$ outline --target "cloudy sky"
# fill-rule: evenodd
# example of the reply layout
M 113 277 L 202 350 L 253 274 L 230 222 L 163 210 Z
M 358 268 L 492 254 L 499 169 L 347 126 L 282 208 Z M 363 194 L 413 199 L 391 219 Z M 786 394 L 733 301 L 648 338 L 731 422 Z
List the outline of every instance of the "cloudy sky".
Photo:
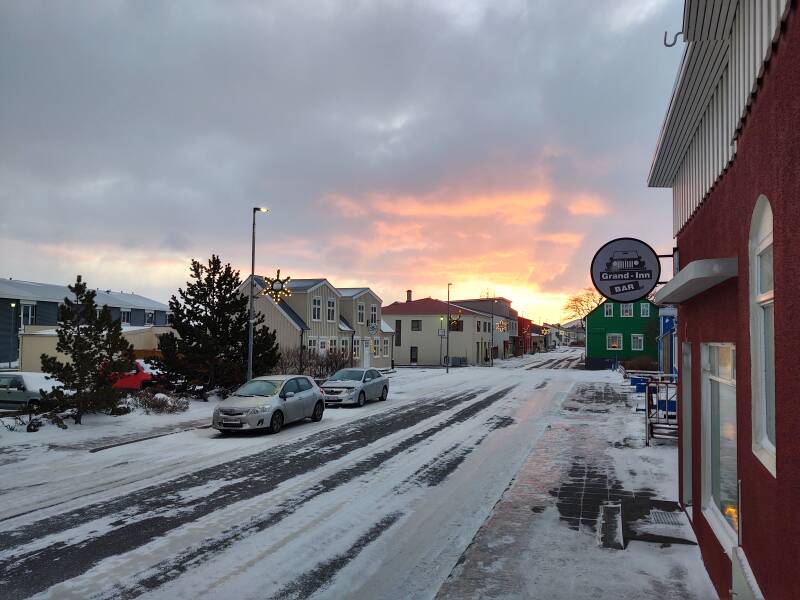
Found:
M 565 296 L 587 285 L 589 261 L 602 242 L 622 235 L 640 236 L 660 251 L 672 250 L 670 192 L 646 188 L 645 179 L 678 64 L 681 47 L 663 48 L 663 32 L 680 28 L 683 1 L 677 0 L 364 0 L 60 2 L 0 1 L 0 276 L 67 284 L 80 272 L 93 286 L 138 292 L 165 301 L 187 278 L 188 260 L 215 254 L 249 272 L 251 207 L 264 204 L 271 212 L 258 218 L 257 271 L 303 277 L 324 276 L 338 286 L 369 285 L 389 304 L 411 287 L 416 296 L 445 296 L 448 281 L 455 297 L 474 297 L 488 289 L 510 298 L 527 317 L 559 320 Z

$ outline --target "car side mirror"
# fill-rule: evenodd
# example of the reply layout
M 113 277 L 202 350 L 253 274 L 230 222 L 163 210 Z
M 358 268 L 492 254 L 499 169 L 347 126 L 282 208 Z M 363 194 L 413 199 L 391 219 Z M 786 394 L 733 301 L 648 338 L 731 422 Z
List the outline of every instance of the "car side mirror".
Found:
M 282 397 L 285 399 L 290 398 L 295 396 L 295 392 L 289 391 L 290 392 L 285 392 Z

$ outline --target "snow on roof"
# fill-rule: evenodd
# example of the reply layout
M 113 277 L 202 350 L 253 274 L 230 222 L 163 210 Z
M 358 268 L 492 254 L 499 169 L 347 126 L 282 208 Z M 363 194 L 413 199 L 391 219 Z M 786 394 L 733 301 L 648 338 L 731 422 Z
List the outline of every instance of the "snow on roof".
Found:
M 66 296 L 74 300 L 74 294 L 68 290 L 69 286 L 10 279 L 0 279 L 0 297 L 21 300 L 57 302 L 61 304 Z M 169 311 L 169 307 L 165 304 L 156 301 L 134 293 L 115 292 L 110 290 L 95 289 L 95 301 L 97 305 L 130 309 L 137 309 Z
M 385 320 L 381 319 L 381 332 L 384 333 L 395 333 L 395 331 Z
M 340 316 L 338 326 L 340 331 L 353 332 L 355 331 L 349 323 L 345 318 Z
M 355 288 L 337 288 L 341 295 L 347 297 L 354 297 L 359 295 L 370 290 L 368 287 L 357 287 Z
M 122 333 L 132 333 L 145 330 L 152 329 L 154 325 L 134 326 L 122 325 Z M 26 333 L 25 335 L 53 336 L 57 335 L 57 328 L 53 328 L 51 329 L 47 329 Z

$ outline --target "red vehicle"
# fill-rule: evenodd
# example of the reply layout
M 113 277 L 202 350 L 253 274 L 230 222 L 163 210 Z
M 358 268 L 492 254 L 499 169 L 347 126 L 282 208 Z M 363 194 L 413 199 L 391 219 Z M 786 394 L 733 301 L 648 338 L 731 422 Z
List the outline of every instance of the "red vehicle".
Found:
M 127 390 L 139 390 L 150 385 L 154 382 L 154 377 L 159 373 L 150 364 L 141 359 L 135 359 L 135 369 L 127 373 L 121 374 L 112 386 L 114 389 Z

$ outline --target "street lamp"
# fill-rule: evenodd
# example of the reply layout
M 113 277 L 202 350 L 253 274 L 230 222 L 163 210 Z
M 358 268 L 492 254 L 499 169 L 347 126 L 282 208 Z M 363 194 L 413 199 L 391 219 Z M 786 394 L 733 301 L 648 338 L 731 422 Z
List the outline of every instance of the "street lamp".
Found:
M 449 365 L 450 361 L 449 344 L 450 322 L 451 317 L 450 312 L 450 288 L 453 284 L 448 282 L 447 287 L 447 318 L 446 341 L 446 373 L 449 373 Z
M 252 240 L 251 263 L 251 273 L 249 293 L 249 316 L 248 339 L 248 354 L 247 377 L 247 382 L 253 378 L 253 357 L 254 301 L 254 280 L 256 217 L 256 213 L 267 213 L 269 209 L 262 207 L 253 207 L 252 212 Z
M 495 328 L 494 317 L 494 307 L 496 300 L 493 296 L 491 307 L 491 331 L 490 354 L 490 366 L 494 367 L 493 366 L 494 344 L 494 332 Z
M 439 334 L 440 342 L 440 361 L 439 366 L 441 366 L 442 360 L 442 354 L 443 336 L 441 336 L 441 330 L 444 329 L 444 316 L 440 316 L 440 325 L 438 333 Z
M 14 345 L 13 339 L 14 323 L 14 316 L 16 304 L 15 302 L 10 302 L 10 320 L 9 343 L 9 368 L 11 368 L 11 358 L 13 357 Z

